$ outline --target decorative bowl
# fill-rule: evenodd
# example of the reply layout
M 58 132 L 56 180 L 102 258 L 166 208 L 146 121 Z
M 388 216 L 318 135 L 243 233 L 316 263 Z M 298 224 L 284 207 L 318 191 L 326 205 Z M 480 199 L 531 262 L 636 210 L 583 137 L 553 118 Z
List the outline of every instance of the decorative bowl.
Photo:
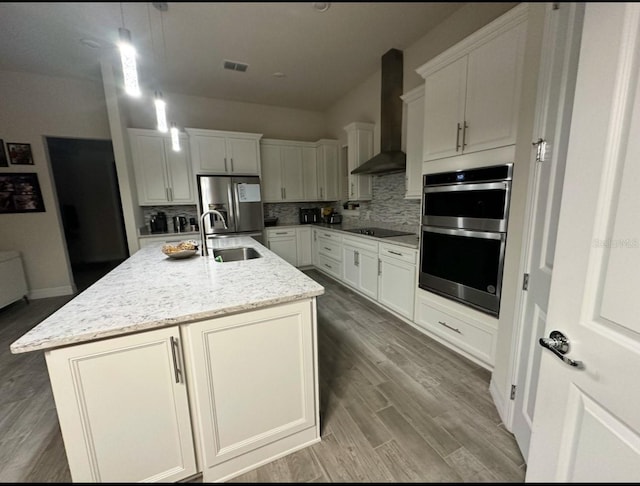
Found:
M 190 257 L 196 255 L 198 251 L 198 246 L 196 240 L 190 240 L 181 242 L 176 245 L 168 244 L 163 245 L 162 252 L 167 256 L 171 258 L 177 259 L 181 259 Z

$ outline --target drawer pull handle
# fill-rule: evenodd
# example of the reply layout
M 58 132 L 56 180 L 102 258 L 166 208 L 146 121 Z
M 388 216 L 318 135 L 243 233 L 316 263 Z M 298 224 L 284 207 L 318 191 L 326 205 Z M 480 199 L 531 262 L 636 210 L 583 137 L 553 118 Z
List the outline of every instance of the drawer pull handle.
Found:
M 328 251 L 332 251 L 331 248 L 325 247 L 323 248 Z
M 397 252 L 390 250 L 386 250 L 390 253 L 396 255 L 403 256 L 403 254 L 399 252 Z
M 326 234 L 325 232 L 324 236 L 330 238 L 331 238 L 331 235 L 330 234 Z
M 324 264 L 324 266 L 331 269 L 332 267 L 330 265 L 326 264 Z
M 440 321 L 438 321 L 438 323 L 445 327 L 454 331 L 460 334 L 462 334 L 462 332 L 458 329 L 451 326 L 450 326 L 444 322 Z
M 285 235 L 288 233 L 286 232 L 275 232 L 276 235 Z

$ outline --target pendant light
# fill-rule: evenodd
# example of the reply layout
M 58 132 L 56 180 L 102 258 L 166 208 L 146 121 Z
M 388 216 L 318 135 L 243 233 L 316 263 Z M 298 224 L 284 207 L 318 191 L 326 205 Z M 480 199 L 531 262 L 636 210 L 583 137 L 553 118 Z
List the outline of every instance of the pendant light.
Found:
M 120 50 L 123 74 L 125 91 L 128 95 L 135 97 L 139 97 L 141 93 L 138 82 L 137 68 L 136 63 L 136 51 L 131 41 L 131 33 L 125 26 L 122 3 L 120 3 L 121 18 L 123 27 L 119 28 L 119 42 L 118 46 Z
M 177 152 L 181 151 L 179 135 L 179 130 L 176 125 L 176 124 L 172 122 L 171 125 L 170 131 L 172 146 L 173 151 Z
M 163 133 L 168 133 L 168 128 L 166 114 L 166 103 L 162 96 L 162 92 L 156 90 L 154 100 L 157 122 L 157 130 Z

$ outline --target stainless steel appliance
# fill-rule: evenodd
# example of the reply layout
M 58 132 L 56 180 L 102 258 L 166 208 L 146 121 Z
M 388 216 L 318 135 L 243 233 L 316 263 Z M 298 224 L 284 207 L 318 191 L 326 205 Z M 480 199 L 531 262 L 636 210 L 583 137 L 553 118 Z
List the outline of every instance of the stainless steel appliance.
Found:
M 338 213 L 334 212 L 335 213 L 332 213 L 328 216 L 327 223 L 332 224 L 341 224 L 342 222 L 342 215 Z
M 184 232 L 188 231 L 187 219 L 183 216 L 176 216 L 172 218 L 174 230 L 174 232 Z
M 461 302 L 493 315 L 498 315 L 499 311 L 512 175 L 512 163 L 498 166 L 425 175 L 423 194 L 419 284 L 421 288 Z
M 207 214 L 202 222 L 202 231 L 206 238 L 213 238 L 235 236 L 251 236 L 262 244 L 263 240 L 262 232 L 264 225 L 263 205 L 261 195 L 260 179 L 256 176 L 238 177 L 198 175 L 197 179 L 199 202 L 199 212 L 200 216 L 207 210 L 216 210 L 219 214 L 213 213 Z

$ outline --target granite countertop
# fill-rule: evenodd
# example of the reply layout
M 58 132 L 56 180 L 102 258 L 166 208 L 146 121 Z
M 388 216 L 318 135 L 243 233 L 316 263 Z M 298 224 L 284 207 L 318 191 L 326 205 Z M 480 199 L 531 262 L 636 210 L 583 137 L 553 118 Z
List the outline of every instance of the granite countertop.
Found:
M 263 257 L 244 261 L 219 263 L 214 261 L 212 256 L 204 257 L 198 255 L 185 259 L 171 259 L 161 252 L 163 241 L 144 247 L 101 279 L 13 343 L 10 348 L 13 354 L 47 349 L 109 337 L 196 321 L 317 296 L 324 293 L 323 287 L 250 237 L 234 237 L 210 240 L 210 248 L 254 247 Z
M 349 232 L 348 230 L 364 227 L 361 225 L 357 225 L 345 223 L 338 224 L 318 223 L 314 223 L 310 224 L 286 224 L 266 227 L 266 229 L 305 226 L 319 227 L 333 231 L 337 231 L 347 235 L 369 239 L 384 243 L 389 243 L 413 249 L 419 249 L 419 236 L 415 234 L 400 236 L 382 238 L 363 234 Z M 373 223 L 367 227 L 375 227 L 375 223 Z

